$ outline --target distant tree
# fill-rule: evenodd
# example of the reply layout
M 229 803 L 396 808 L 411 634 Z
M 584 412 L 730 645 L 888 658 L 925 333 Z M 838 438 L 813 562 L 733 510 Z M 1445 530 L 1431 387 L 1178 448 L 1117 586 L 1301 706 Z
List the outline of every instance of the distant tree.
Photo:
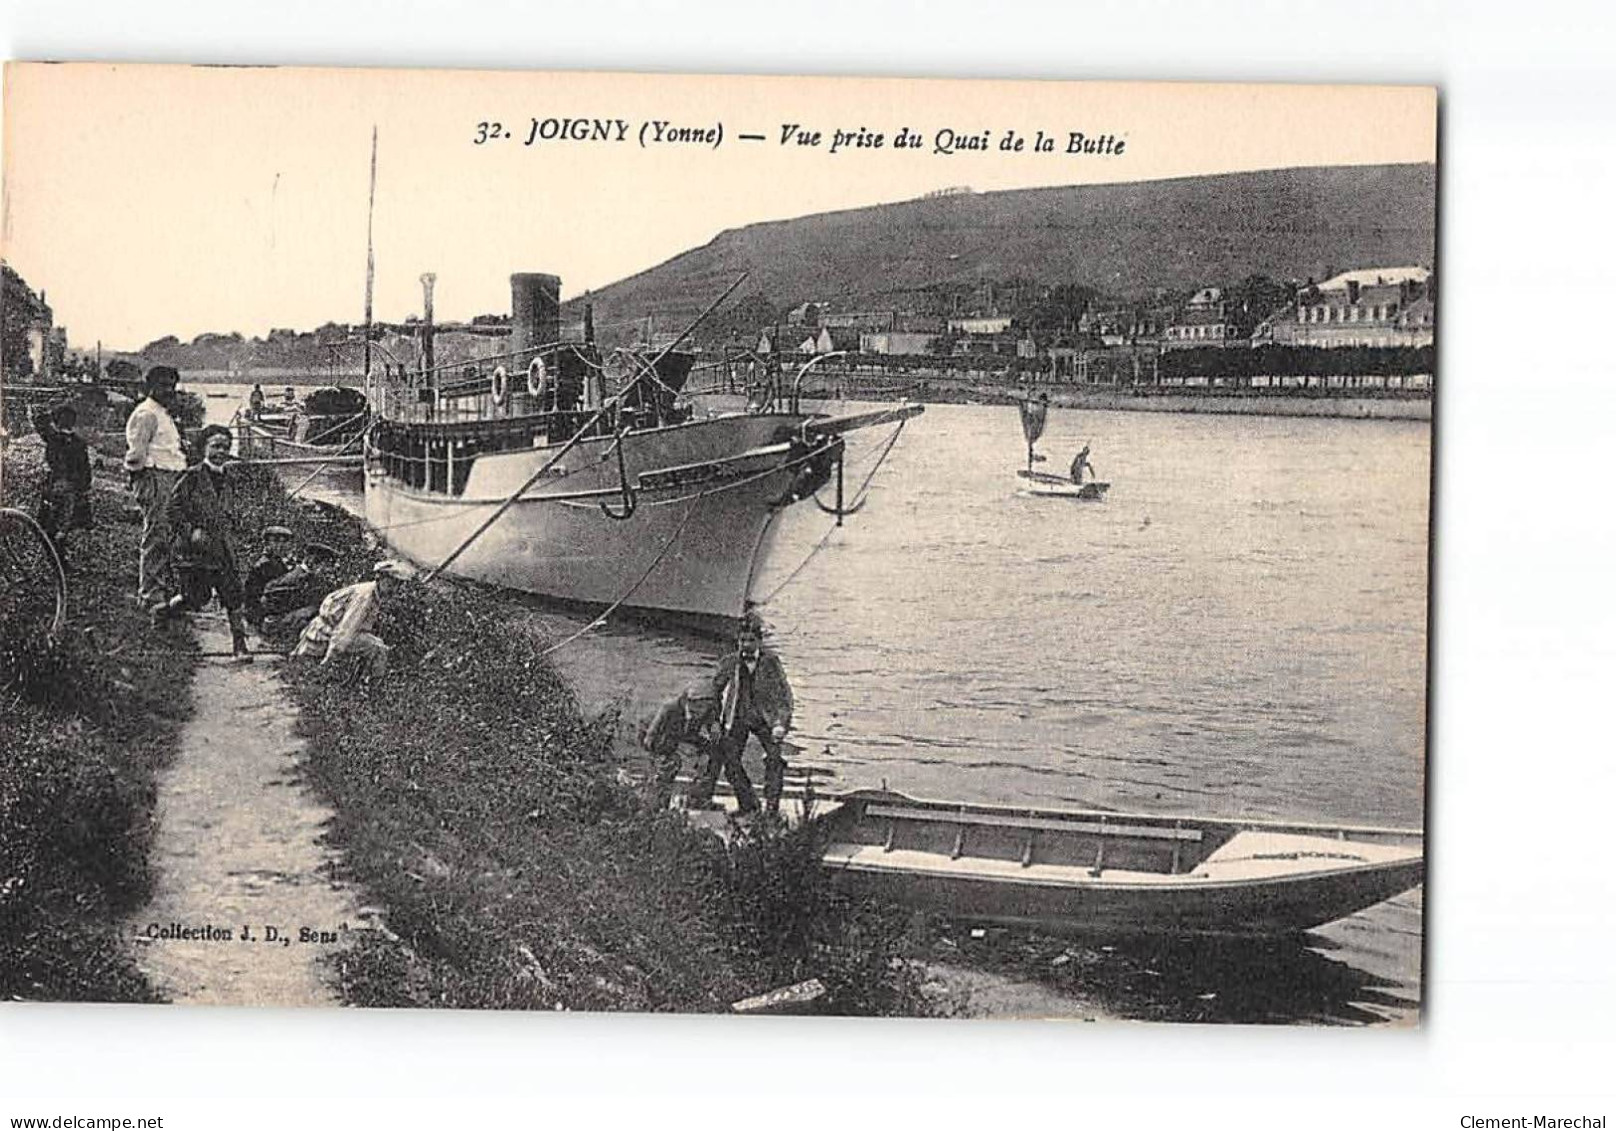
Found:
M 772 326 L 783 318 L 782 311 L 760 293 L 755 292 L 744 297 L 732 305 L 716 312 L 704 323 L 701 334 L 704 341 L 719 342 L 738 336 L 743 340 L 753 340 L 762 329 Z
M 1229 315 L 1237 321 L 1254 326 L 1296 300 L 1296 293 L 1294 287 L 1255 273 L 1227 291 Z
M 175 422 L 183 431 L 193 431 L 202 427 L 206 417 L 206 406 L 202 397 L 194 392 L 182 391 L 177 393 L 172 412 Z
M 44 303 L 8 264 L 3 269 L 3 307 L 0 311 L 0 357 L 6 375 L 13 378 L 26 378 L 34 375 L 34 365 L 29 347 L 29 332 L 45 309 Z
M 168 335 L 145 344 L 139 352 L 151 359 L 161 359 L 170 358 L 177 354 L 182 347 L 178 339 L 173 335 Z
M 1048 330 L 1070 325 L 1075 326 L 1081 317 L 1099 297 L 1099 292 L 1090 287 L 1074 283 L 1062 283 L 1051 287 L 1023 310 L 1020 320 L 1031 329 Z
M 143 377 L 143 371 L 139 365 L 122 358 L 113 358 L 105 363 L 105 370 L 106 376 L 109 380 L 122 383 L 137 382 Z

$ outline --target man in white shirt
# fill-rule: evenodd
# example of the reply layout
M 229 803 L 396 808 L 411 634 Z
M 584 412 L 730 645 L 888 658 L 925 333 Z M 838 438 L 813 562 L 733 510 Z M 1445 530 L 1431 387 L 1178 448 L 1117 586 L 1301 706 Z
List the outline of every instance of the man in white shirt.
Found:
M 171 413 L 176 400 L 179 374 L 172 366 L 153 366 L 144 377 L 145 398 L 134 408 L 126 424 L 127 451 L 123 460 L 142 515 L 142 533 L 139 563 L 139 599 L 146 608 L 165 605 L 174 588 L 170 558 L 169 501 L 178 477 L 186 468 L 179 432 Z

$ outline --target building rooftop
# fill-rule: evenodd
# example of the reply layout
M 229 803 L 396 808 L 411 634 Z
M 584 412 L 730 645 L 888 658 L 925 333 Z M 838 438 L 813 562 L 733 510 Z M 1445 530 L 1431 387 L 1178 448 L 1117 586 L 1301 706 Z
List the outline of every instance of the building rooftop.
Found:
M 1402 266 L 1359 269 L 1340 273 L 1318 285 L 1320 290 L 1345 290 L 1352 282 L 1364 287 L 1380 285 L 1397 285 L 1406 282 L 1424 283 L 1431 273 L 1427 268 L 1416 266 Z

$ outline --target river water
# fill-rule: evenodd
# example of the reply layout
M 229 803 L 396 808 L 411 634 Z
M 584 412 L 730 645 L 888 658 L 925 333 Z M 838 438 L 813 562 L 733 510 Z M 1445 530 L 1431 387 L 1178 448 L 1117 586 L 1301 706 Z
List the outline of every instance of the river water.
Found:
M 798 698 L 792 740 L 841 787 L 886 784 L 909 795 L 960 800 L 1408 826 L 1423 825 L 1430 425 L 1418 422 L 1052 410 L 1040 449 L 1058 471 L 1083 442 L 1111 492 L 1103 504 L 1020 495 L 1014 471 L 1026 458 L 1015 408 L 938 404 L 910 423 L 871 481 L 867 505 L 806 561 L 834 521 L 806 503 L 787 513 L 759 595 L 800 565 L 800 571 L 762 610 Z M 1408 1018 L 1419 1000 L 1422 897 L 1417 891 L 1314 934 L 1312 947 L 1276 965 L 1297 984 L 1298 1015 L 1339 1019 Z M 660 629 L 616 624 L 589 634 L 555 655 L 591 708 L 617 705 L 633 720 L 715 660 L 720 644 Z M 848 487 L 862 482 L 885 435 L 862 434 L 849 448 Z M 583 619 L 534 608 L 530 628 L 546 641 L 576 632 Z M 1214 962 L 1206 977 L 1226 1001 L 1251 991 L 1244 958 L 1239 976 Z M 1198 992 L 1181 1016 L 1219 1016 Z

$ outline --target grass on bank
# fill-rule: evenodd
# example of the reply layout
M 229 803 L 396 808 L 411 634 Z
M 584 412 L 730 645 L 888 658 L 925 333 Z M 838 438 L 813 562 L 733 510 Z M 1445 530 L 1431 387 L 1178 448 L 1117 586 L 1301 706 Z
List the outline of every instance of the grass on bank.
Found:
M 340 960 L 345 996 L 360 1005 L 552 1009 L 718 1011 L 747 996 L 812 977 L 826 983 L 828 1011 L 857 1014 L 924 1013 L 913 968 L 897 959 L 906 919 L 899 913 L 846 901 L 827 886 L 810 833 L 723 841 L 687 827 L 678 814 L 643 814 L 638 793 L 620 783 L 612 752 L 616 717 L 585 718 L 574 695 L 512 619 L 524 616 L 521 605 L 487 588 L 442 582 L 407 588 L 407 597 L 385 613 L 378 630 L 392 649 L 389 675 L 378 684 L 356 683 L 331 667 L 299 662 L 282 669 L 301 711 L 309 751 L 308 776 L 337 813 L 333 833 L 348 871 L 386 911 L 387 932 L 374 932 Z M 277 522 L 340 549 L 343 579 L 362 577 L 375 557 L 359 521 L 332 509 L 289 501 L 277 480 L 261 470 L 241 468 L 244 531 Z
M 130 959 L 120 921 L 151 898 L 148 851 L 152 842 L 157 771 L 170 760 L 188 709 L 194 650 L 182 634 L 154 634 L 133 598 L 137 576 L 139 526 L 121 467 L 110 461 L 94 472 L 94 531 L 72 535 L 68 554 L 69 620 L 64 636 L 53 646 L 0 624 L 0 883 L 0 996 L 32 1000 L 151 1001 L 157 997 Z M 4 453 L 4 505 L 33 512 L 43 471 L 42 450 L 36 439 L 15 440 Z

